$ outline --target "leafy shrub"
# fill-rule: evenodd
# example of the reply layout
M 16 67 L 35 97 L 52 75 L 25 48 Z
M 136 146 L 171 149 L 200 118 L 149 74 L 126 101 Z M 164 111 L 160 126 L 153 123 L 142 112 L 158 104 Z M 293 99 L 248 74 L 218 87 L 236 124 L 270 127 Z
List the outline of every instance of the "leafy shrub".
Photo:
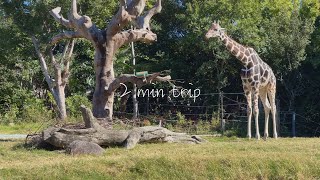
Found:
M 77 95 L 73 95 L 67 98 L 66 99 L 67 112 L 69 116 L 70 117 L 77 118 L 81 116 L 80 106 L 82 105 L 86 105 L 84 106 L 91 108 L 91 103 L 88 99 L 88 98 L 82 95 L 75 94 Z
M 22 121 L 27 122 L 41 122 L 49 120 L 53 118 L 53 112 L 46 107 L 44 101 L 40 99 L 34 98 L 29 98 L 25 100 L 22 110 Z
M 220 123 L 219 119 L 213 117 L 211 121 L 211 130 L 214 131 L 218 131 L 220 128 Z
M 5 112 L 3 116 L 0 116 L 0 123 L 7 124 L 12 123 L 16 121 L 18 116 L 19 110 L 17 107 L 18 106 L 13 105 L 7 112 Z
M 223 135 L 227 137 L 236 137 L 238 134 L 237 130 L 232 129 L 230 130 L 226 130 Z
M 187 124 L 185 117 L 181 112 L 177 112 L 177 126 L 183 127 L 184 126 Z
M 169 130 L 174 131 L 173 125 L 170 123 L 166 123 L 165 125 L 165 129 L 166 128 Z
M 196 124 L 196 133 L 199 134 L 206 134 L 210 132 L 211 130 L 211 126 L 210 122 L 201 120 Z

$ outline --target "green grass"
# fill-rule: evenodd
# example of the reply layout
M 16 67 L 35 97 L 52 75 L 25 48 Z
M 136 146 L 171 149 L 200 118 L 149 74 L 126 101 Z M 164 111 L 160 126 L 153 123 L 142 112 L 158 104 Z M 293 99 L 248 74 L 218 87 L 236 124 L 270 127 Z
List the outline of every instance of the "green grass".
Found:
M 39 131 L 43 129 L 48 126 L 48 123 L 21 123 L 17 124 L 11 125 L 4 124 L 0 124 L 0 134 L 24 134 L 33 133 L 37 131 Z
M 109 148 L 102 157 L 90 156 L 70 156 L 62 153 L 39 150 L 27 150 L 19 146 L 20 142 L 0 142 L 0 179 L 320 179 L 320 139 L 314 138 L 308 138 L 285 139 L 261 141 L 233 138 L 210 138 L 208 143 L 199 145 L 175 144 L 148 144 L 138 145 L 135 149 L 129 150 L 118 148 Z

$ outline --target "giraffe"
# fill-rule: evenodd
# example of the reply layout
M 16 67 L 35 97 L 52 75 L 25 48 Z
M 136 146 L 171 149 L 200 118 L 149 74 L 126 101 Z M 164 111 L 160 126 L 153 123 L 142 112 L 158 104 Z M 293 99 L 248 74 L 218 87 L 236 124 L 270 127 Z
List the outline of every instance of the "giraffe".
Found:
M 215 21 L 210 28 L 204 37 L 208 40 L 212 37 L 216 37 L 220 39 L 226 47 L 241 63 L 245 67 L 241 71 L 241 77 L 243 88 L 247 101 L 248 106 L 247 108 L 248 126 L 247 135 L 250 140 L 251 136 L 251 129 L 252 107 L 252 98 L 253 100 L 253 113 L 255 120 L 256 133 L 256 137 L 259 141 L 260 137 L 258 122 L 259 113 L 258 100 L 260 96 L 264 108 L 265 114 L 265 119 L 264 140 L 268 139 L 268 124 L 270 111 L 271 111 L 273 122 L 273 136 L 276 140 L 277 136 L 276 125 L 276 107 L 275 103 L 276 85 L 276 79 L 274 74 L 270 66 L 261 59 L 257 53 L 253 48 L 244 46 L 238 43 L 227 35 L 224 30 L 224 28 L 221 28 L 218 22 Z

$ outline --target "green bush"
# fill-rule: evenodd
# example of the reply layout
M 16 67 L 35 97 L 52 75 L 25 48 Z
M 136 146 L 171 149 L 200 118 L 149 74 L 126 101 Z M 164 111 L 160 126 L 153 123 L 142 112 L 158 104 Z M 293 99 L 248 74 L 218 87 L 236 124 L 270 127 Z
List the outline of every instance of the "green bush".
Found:
M 88 98 L 82 95 L 81 95 L 75 94 L 77 95 L 73 95 L 67 98 L 66 99 L 67 112 L 70 119 L 71 118 L 77 118 L 81 116 L 80 106 L 83 105 L 90 108 L 92 107 L 91 103 L 88 99 Z
M 33 97 L 29 97 L 25 99 L 22 99 L 23 102 L 21 102 L 22 106 L 20 107 L 19 107 L 15 104 L 11 105 L 10 108 L 1 115 L 0 116 L 0 123 L 3 124 L 15 123 L 34 122 L 41 122 L 51 120 L 53 117 L 53 112 L 46 107 L 44 101 L 45 100 L 38 99 Z
M 3 114 L 5 115 L 0 115 L 0 122 L 1 124 L 5 124 L 14 123 L 17 119 L 19 111 L 18 107 L 16 106 L 12 106 L 8 111 Z
M 45 105 L 45 104 L 44 100 L 39 99 L 35 98 L 27 98 L 25 102 L 21 111 L 22 111 L 22 115 L 21 117 L 23 122 L 41 122 L 50 120 L 53 118 L 53 114 L 52 110 L 48 110 L 48 109 Z
M 206 134 L 210 133 L 211 129 L 211 125 L 210 122 L 202 120 L 199 120 L 197 124 L 196 125 L 196 134 Z
M 177 126 L 183 127 L 184 126 L 188 123 L 187 122 L 184 115 L 180 112 L 177 112 Z
M 211 130 L 214 131 L 218 131 L 220 128 L 220 122 L 218 118 L 216 118 L 212 117 L 211 124 Z
M 166 123 L 165 125 L 165 129 L 166 128 L 169 130 L 174 131 L 173 125 L 170 123 Z

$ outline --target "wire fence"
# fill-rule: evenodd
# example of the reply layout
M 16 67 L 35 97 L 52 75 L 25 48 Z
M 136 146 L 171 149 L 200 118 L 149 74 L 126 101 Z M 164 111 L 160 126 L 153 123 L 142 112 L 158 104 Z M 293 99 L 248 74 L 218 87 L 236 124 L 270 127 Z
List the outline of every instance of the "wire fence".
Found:
M 219 127 L 212 127 L 207 129 L 217 130 L 223 133 L 233 130 L 235 135 L 245 136 L 248 121 L 247 118 L 247 102 L 244 93 L 222 93 L 213 93 L 201 94 L 195 102 L 192 97 L 187 97 L 171 98 L 168 96 L 159 98 L 149 97 L 138 97 L 139 105 L 138 123 L 136 125 L 147 121 L 160 124 L 163 126 L 181 124 L 181 121 L 186 124 L 196 129 L 205 122 Z M 279 99 L 277 101 L 277 129 L 279 136 L 285 137 L 320 136 L 320 123 L 304 116 L 293 111 L 281 111 Z M 125 110 L 121 112 L 119 107 L 115 109 L 115 115 L 119 117 L 127 117 L 129 120 L 133 115 L 133 106 L 129 97 Z M 259 116 L 259 125 L 261 133 L 264 131 L 264 113 L 262 103 L 259 101 L 259 107 L 260 111 Z M 270 120 L 269 131 L 271 133 L 272 125 L 272 120 Z M 252 126 L 252 133 L 255 130 Z M 254 117 L 252 117 L 252 121 L 254 121 Z

